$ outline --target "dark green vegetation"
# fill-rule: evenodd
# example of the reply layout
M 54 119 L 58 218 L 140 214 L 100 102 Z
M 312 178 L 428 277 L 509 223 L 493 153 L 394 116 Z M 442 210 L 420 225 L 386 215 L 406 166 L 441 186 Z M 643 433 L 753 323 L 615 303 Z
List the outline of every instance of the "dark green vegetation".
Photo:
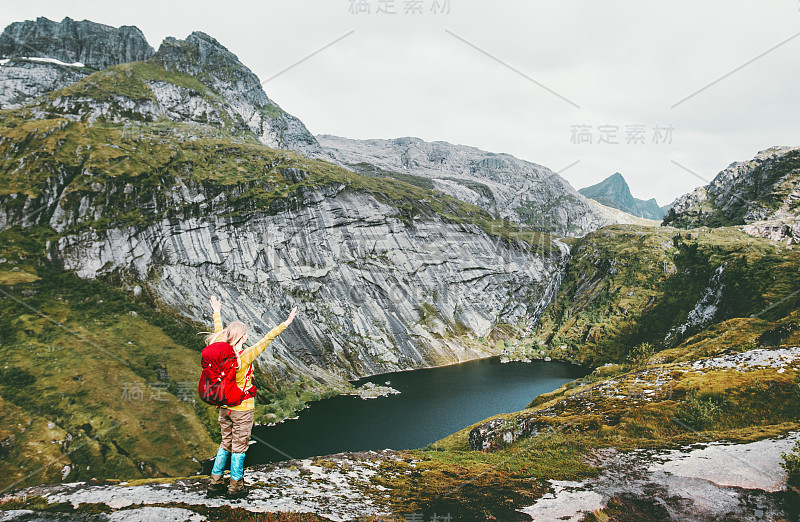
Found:
M 788 475 L 788 484 L 796 490 L 800 490 L 800 441 L 795 444 L 792 450 L 783 454 L 783 459 L 782 466 Z
M 0 232 L 0 259 L 0 311 L 3 321 L 0 355 L 4 366 L 0 375 L 0 394 L 4 447 L 1 486 L 16 487 L 37 483 L 58 481 L 64 476 L 71 480 L 117 476 L 136 477 L 184 474 L 199 468 L 192 457 L 213 452 L 214 409 L 194 401 L 202 339 L 197 334 L 199 327 L 157 310 L 147 299 L 137 299 L 103 282 L 83 280 L 51 267 L 43 255 L 45 241 L 53 237 L 52 231 L 41 228 L 22 230 L 15 228 Z
M 390 507 L 397 513 L 450 513 L 454 519 L 469 520 L 527 520 L 516 510 L 532 503 L 549 489 L 543 479 L 572 480 L 595 476 L 599 471 L 585 463 L 581 457 L 587 450 L 581 442 L 575 442 L 562 433 L 555 433 L 525 440 L 500 451 L 490 453 L 474 452 L 448 439 L 419 451 L 405 452 L 406 458 L 402 460 L 383 461 L 372 482 L 391 491 Z

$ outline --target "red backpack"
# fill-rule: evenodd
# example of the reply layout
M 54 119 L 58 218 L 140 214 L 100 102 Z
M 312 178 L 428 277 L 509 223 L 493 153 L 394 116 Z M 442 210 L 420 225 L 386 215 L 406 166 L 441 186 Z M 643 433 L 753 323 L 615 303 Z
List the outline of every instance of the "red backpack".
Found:
M 238 367 L 238 359 L 232 346 L 225 342 L 215 342 L 205 347 L 201 353 L 201 359 L 202 371 L 198 386 L 198 392 L 201 399 L 205 402 L 214 406 L 229 407 L 239 405 L 245 400 L 256 395 L 256 389 L 254 385 L 245 390 L 240 389 L 236 381 L 236 374 Z

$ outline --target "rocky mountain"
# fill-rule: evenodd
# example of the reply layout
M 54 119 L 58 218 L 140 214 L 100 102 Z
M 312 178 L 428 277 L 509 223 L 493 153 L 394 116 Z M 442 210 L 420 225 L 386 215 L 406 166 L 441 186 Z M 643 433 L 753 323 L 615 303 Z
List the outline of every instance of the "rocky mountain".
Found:
M 800 202 L 800 147 L 774 147 L 758 153 L 752 160 L 733 163 L 717 175 L 712 182 L 678 199 L 664 218 L 664 223 L 679 227 L 746 225 L 743 229 L 753 234 L 794 244 L 800 236 L 800 217 L 798 213 Z
M 117 28 L 85 20 L 77 22 L 67 17 L 60 22 L 55 22 L 43 17 L 32 20 L 9 24 L 0 36 L 0 59 L 29 57 L 50 58 L 66 63 L 81 63 L 89 68 L 97 70 L 122 63 L 145 60 L 153 56 L 154 50 L 147 42 L 141 30 L 133 26 L 124 26 Z
M 104 99 L 115 99 L 113 102 L 87 112 L 82 93 L 74 89 L 53 102 L 60 111 L 91 118 L 150 120 L 162 118 L 182 122 L 216 123 L 254 134 L 263 143 L 271 147 L 295 150 L 310 156 L 318 155 L 319 148 L 314 137 L 297 118 L 285 112 L 266 95 L 258 78 L 218 41 L 200 32 L 193 32 L 185 41 L 167 37 L 155 54 L 138 28 L 125 26 L 118 29 L 88 21 L 75 22 L 66 17 L 61 23 L 40 18 L 36 20 L 10 24 L 0 36 L 0 108 L 13 109 L 37 103 L 44 95 L 72 86 L 98 69 L 122 65 L 112 74 L 126 73 L 133 67 L 156 74 L 145 79 L 146 86 L 136 85 L 134 90 L 114 92 L 98 81 L 82 84 L 82 88 L 92 90 L 87 99 L 97 100 L 101 92 Z M 186 80 L 179 85 L 166 80 L 165 74 L 176 73 Z
M 769 329 L 794 320 L 800 298 L 793 294 L 800 281 L 796 268 L 800 258 L 797 253 L 769 240 L 750 236 L 732 227 L 715 229 L 701 228 L 688 232 L 669 227 L 659 228 L 619 225 L 605 228 L 581 238 L 574 247 L 556 299 L 545 311 L 530 338 L 516 344 L 521 354 L 556 357 L 595 366 L 624 363 L 645 342 L 654 352 L 692 344 L 700 339 L 713 339 L 713 345 L 719 347 L 749 343 Z M 729 331 L 713 326 L 727 322 L 737 325 Z M 701 334 L 713 329 L 715 334 Z
M 496 219 L 477 206 L 415 184 L 353 173 L 335 165 L 267 146 L 288 145 L 308 151 L 315 141 L 302 141 L 298 127 L 278 135 L 270 134 L 282 117 L 263 92 L 256 78 L 216 41 L 199 32 L 182 41 L 168 38 L 150 60 L 114 65 L 2 114 L 0 121 L 1 170 L 0 230 L 42 233 L 47 264 L 87 279 L 101 279 L 154 301 L 165 310 L 198 323 L 208 323 L 207 296 L 216 292 L 226 304 L 226 319 L 244 319 L 258 334 L 268 331 L 297 303 L 304 320 L 274 344 L 275 357 L 261 360 L 264 380 L 273 386 L 306 380 L 322 386 L 346 386 L 346 379 L 381 372 L 443 364 L 498 353 L 494 343 L 515 327 L 532 324 L 554 293 L 568 247 L 550 236 Z M 13 281 L 36 280 L 35 268 L 31 274 Z M 39 255 L 34 246 L 23 257 Z
M 148 59 L 154 52 L 139 29 L 131 26 L 116 28 L 88 21 L 76 22 L 69 18 L 56 22 L 41 17 L 34 21 L 11 23 L 0 35 L 0 109 L 18 108 L 47 93 L 73 84 L 96 70 L 123 63 Z
M 259 79 L 228 50 L 213 38 L 201 32 L 193 32 L 185 41 L 170 37 L 164 40 L 153 59 L 167 71 L 188 75 L 197 78 L 225 100 L 233 111 L 231 115 L 257 136 L 260 141 L 269 147 L 295 150 L 311 157 L 319 153 L 319 147 L 315 139 L 300 120 L 284 111 L 266 95 Z M 169 84 L 156 86 L 153 92 L 166 90 L 155 95 L 164 98 L 186 98 L 186 92 L 176 92 Z
M 409 137 L 390 140 L 355 140 L 328 135 L 320 135 L 316 137 L 328 158 L 341 165 L 365 175 L 410 180 L 481 207 L 495 217 L 509 220 L 535 229 L 562 235 L 580 236 L 608 224 L 640 222 L 633 216 L 629 216 L 592 204 L 565 180 L 546 167 L 518 159 L 511 155 L 488 152 L 472 147 L 451 144 L 446 142 L 429 142 Z
M 633 197 L 626 181 L 620 173 L 615 173 L 599 183 L 585 188 L 579 189 L 579 193 L 602 204 L 642 218 L 657 220 L 662 220 L 664 216 L 664 210 L 659 206 L 654 198 L 645 201 Z

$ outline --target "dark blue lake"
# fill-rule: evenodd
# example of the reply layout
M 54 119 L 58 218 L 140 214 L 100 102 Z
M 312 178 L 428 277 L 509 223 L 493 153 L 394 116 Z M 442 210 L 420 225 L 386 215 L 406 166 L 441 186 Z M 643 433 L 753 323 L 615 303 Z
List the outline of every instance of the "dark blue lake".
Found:
M 386 381 L 401 394 L 365 400 L 354 396 L 339 396 L 313 403 L 299 414 L 299 419 L 289 420 L 274 426 L 254 426 L 252 439 L 261 441 L 251 445 L 247 453 L 247 465 L 350 451 L 421 448 L 490 416 L 522 410 L 537 396 L 555 389 L 567 382 L 585 375 L 586 369 L 566 363 L 538 361 L 503 363 L 496 357 L 467 362 L 451 366 L 383 374 L 354 381 L 357 386 L 370 382 L 383 385 Z

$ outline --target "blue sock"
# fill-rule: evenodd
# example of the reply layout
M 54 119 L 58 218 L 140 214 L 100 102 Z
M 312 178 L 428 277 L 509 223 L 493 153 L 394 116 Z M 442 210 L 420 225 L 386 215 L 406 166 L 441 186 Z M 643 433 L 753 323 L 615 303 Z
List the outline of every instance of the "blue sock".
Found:
M 224 474 L 225 466 L 227 462 L 228 457 L 231 453 L 221 448 L 217 452 L 215 459 L 213 468 L 211 473 L 216 475 L 220 475 Z
M 245 453 L 231 453 L 231 480 L 241 480 L 243 477 L 244 467 Z

